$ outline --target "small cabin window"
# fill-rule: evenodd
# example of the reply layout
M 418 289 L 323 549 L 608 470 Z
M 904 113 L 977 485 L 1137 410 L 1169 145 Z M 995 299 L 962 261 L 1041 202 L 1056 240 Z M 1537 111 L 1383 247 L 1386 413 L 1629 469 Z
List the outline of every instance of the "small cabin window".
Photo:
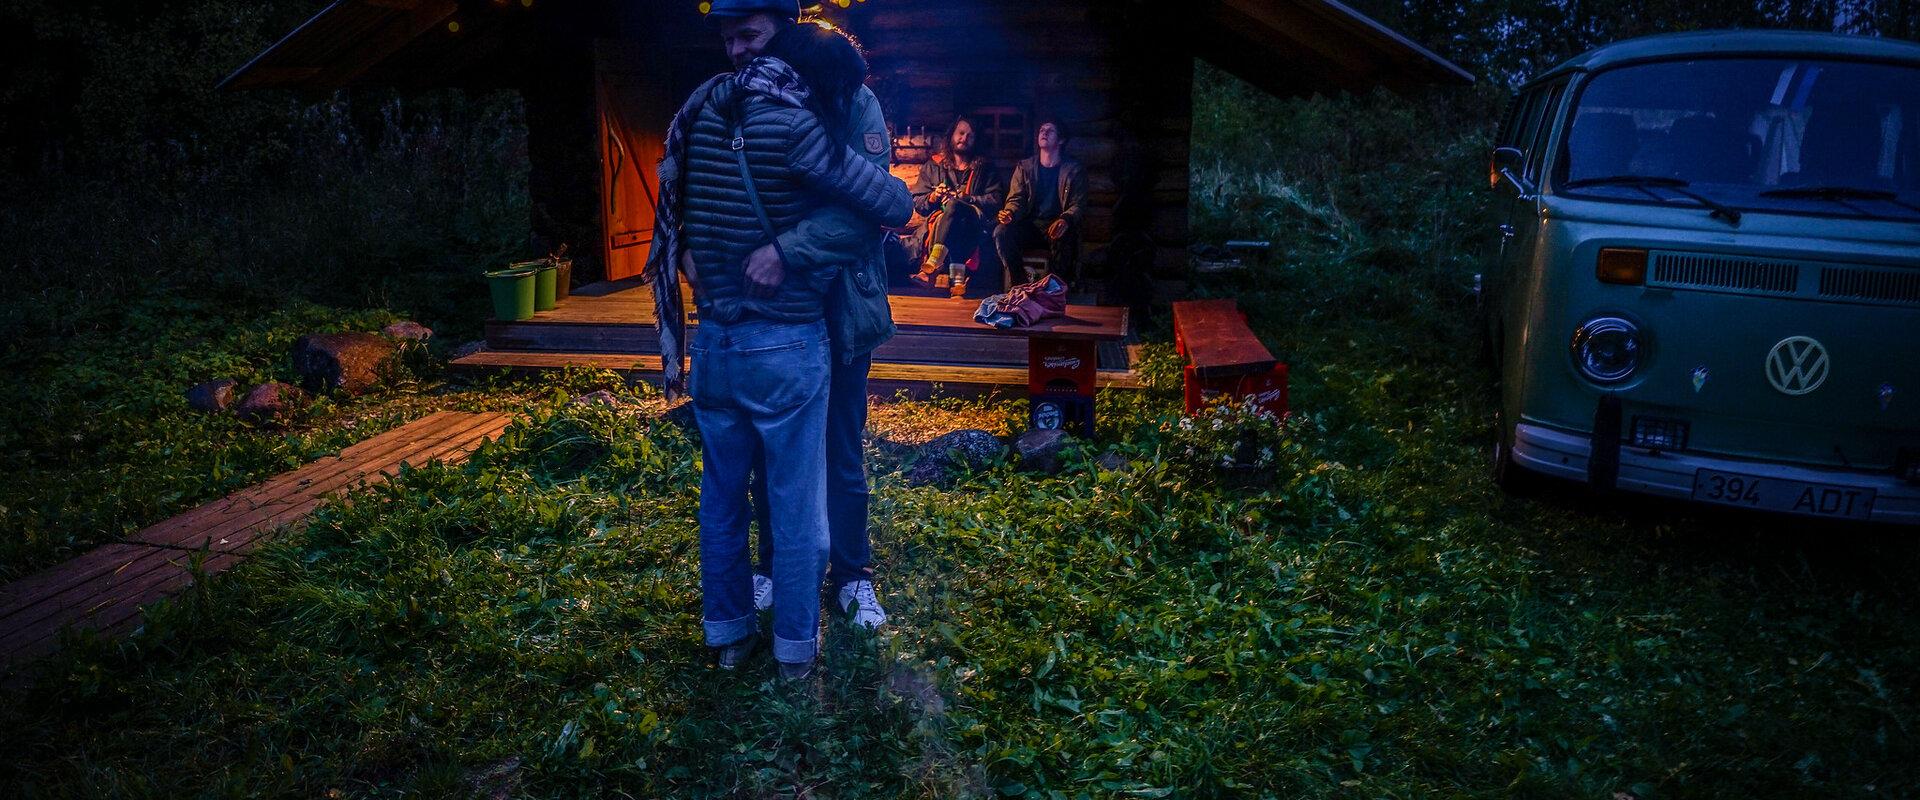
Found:
M 1031 146 L 1028 115 L 1020 109 L 1009 106 L 990 106 L 977 109 L 968 116 L 975 122 L 978 148 L 997 160 L 1010 161 L 1024 158 Z

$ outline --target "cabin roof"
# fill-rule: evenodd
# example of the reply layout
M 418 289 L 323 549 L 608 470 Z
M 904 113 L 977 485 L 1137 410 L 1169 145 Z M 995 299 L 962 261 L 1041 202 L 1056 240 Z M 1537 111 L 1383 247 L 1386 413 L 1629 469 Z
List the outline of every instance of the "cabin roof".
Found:
M 388 86 L 411 89 L 494 83 L 513 72 L 494 58 L 523 30 L 530 3 L 474 4 L 451 0 L 337 0 L 222 81 L 222 89 L 280 88 L 325 91 L 351 86 Z M 1421 86 L 1471 83 L 1471 74 L 1379 23 L 1334 0 L 1209 0 L 1193 5 L 1194 22 L 1183 45 L 1197 55 L 1277 95 L 1297 95 L 1331 91 L 1365 92 L 1379 86 L 1403 92 Z
M 232 90 L 274 88 L 326 91 L 352 86 L 382 86 L 415 89 L 460 85 L 471 82 L 473 72 L 485 72 L 483 62 L 511 38 L 514 19 L 503 13 L 463 13 L 459 0 L 336 0 L 223 80 L 218 88 Z
M 1426 85 L 1469 85 L 1474 79 L 1470 73 L 1384 25 L 1335 0 L 1218 0 L 1196 5 L 1202 15 L 1188 42 L 1196 55 L 1274 94 L 1288 96 L 1330 91 L 1366 92 L 1378 87 L 1404 92 Z

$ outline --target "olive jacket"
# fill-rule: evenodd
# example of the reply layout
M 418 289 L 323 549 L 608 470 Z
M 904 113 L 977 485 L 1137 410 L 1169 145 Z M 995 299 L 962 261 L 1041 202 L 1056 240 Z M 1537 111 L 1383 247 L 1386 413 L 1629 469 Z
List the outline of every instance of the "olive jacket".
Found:
M 1077 226 L 1086 204 L 1087 188 L 1084 168 L 1078 160 L 1063 158 L 1059 165 L 1059 195 L 1060 217 Z M 1038 203 L 1034 195 L 1034 185 L 1037 179 L 1038 156 L 1019 161 L 1012 175 L 1011 186 L 1004 208 L 1011 213 L 1014 222 L 1022 222 L 1031 217 Z

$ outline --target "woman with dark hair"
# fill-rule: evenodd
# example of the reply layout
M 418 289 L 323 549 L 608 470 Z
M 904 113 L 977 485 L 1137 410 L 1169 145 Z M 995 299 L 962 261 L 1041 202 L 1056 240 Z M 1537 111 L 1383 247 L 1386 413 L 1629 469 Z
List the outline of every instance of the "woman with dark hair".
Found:
M 684 266 L 694 286 L 701 321 L 688 348 L 695 366 L 688 385 L 704 448 L 700 516 L 704 632 L 723 669 L 742 663 L 760 641 L 748 553 L 749 475 L 763 455 L 773 543 L 773 650 L 784 677 L 800 678 L 811 674 L 817 650 L 821 579 L 828 553 L 826 429 L 832 357 L 824 311 L 838 268 L 805 268 L 781 256 L 769 270 L 752 268 L 747 258 L 826 204 L 842 205 L 878 226 L 903 225 L 912 213 L 905 185 L 868 159 L 850 156 L 825 124 L 849 83 L 864 79 L 863 61 L 826 39 L 791 25 L 773 37 L 820 82 L 819 94 L 796 65 L 765 52 L 701 87 L 674 118 L 661 167 L 656 237 L 650 262 L 662 328 L 662 359 L 670 384 L 678 377 L 681 318 L 677 272 Z
M 784 28 L 769 41 L 764 56 L 785 61 L 811 89 L 805 106 L 815 114 L 826 129 L 830 141 L 845 142 L 853 121 L 853 105 L 869 73 L 869 65 L 857 42 L 844 33 L 816 24 L 797 24 Z M 843 147 L 829 150 L 829 158 L 841 159 L 849 150 Z
M 870 490 L 866 475 L 864 445 L 871 352 L 893 335 L 886 294 L 882 240 L 894 238 L 880 227 L 827 207 L 819 216 L 780 236 L 780 258 L 843 263 L 841 279 L 868 300 L 857 314 L 844 293 L 835 293 L 844 302 L 828 307 L 834 354 L 829 391 L 827 433 L 827 502 L 830 538 L 828 579 L 830 594 L 856 624 L 877 629 L 887 618 L 874 587 L 868 521 Z M 864 84 L 869 69 L 857 41 L 835 29 L 815 24 L 802 24 L 785 28 L 770 39 L 763 54 L 786 61 L 812 89 L 807 105 L 830 132 L 829 140 L 847 143 L 877 167 L 891 165 L 891 146 L 877 100 Z M 753 583 L 755 605 L 763 610 L 773 606 L 771 512 L 764 465 L 757 465 L 751 491 L 759 536 Z M 845 148 L 831 152 L 833 158 L 846 158 Z M 883 309 L 889 316 L 884 326 L 877 317 Z M 868 243 L 862 256 L 860 240 Z

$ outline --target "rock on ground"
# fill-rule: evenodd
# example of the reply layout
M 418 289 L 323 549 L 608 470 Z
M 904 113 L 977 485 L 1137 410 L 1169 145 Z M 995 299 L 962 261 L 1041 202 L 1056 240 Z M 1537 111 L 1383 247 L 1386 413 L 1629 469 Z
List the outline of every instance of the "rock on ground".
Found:
M 271 382 L 254 387 L 245 397 L 236 409 L 238 415 L 247 420 L 261 424 L 274 424 L 288 422 L 306 400 L 306 393 L 296 386 L 278 382 Z
M 697 434 L 699 430 L 697 418 L 694 412 L 693 404 L 689 401 L 685 401 L 667 410 L 663 417 L 666 421 L 689 433 Z
M 316 393 L 338 391 L 351 396 L 362 394 L 379 385 L 388 375 L 398 347 L 393 341 L 377 334 L 365 333 L 340 333 L 302 336 L 293 346 L 293 364 L 305 390 Z
M 382 335 L 398 340 L 423 343 L 430 339 L 433 335 L 433 331 L 429 328 L 411 320 L 406 320 L 393 323 L 386 326 L 381 331 Z
M 1111 472 L 1120 472 L 1131 468 L 1132 462 L 1115 450 L 1110 450 L 1097 457 L 1095 464 L 1101 469 Z
M 206 413 L 222 413 L 232 408 L 237 382 L 232 379 L 219 379 L 199 384 L 188 389 L 185 393 L 186 399 L 192 409 Z
M 957 470 L 979 469 L 1004 454 L 1006 448 L 997 437 L 983 430 L 962 430 L 944 435 L 922 446 L 919 457 L 906 475 L 907 484 L 914 486 L 949 486 L 952 482 L 952 473 Z
M 1035 428 L 1019 436 L 1013 444 L 1013 450 L 1020 456 L 1022 468 L 1031 471 L 1055 474 L 1061 467 L 1059 457 L 1072 437 L 1064 430 Z
M 575 397 L 570 401 L 575 406 L 603 406 L 614 409 L 631 409 L 639 404 L 632 399 L 615 393 L 609 390 L 603 389 Z
M 487 343 L 483 340 L 472 340 L 455 347 L 447 356 L 450 361 L 464 358 L 468 356 L 487 351 Z

